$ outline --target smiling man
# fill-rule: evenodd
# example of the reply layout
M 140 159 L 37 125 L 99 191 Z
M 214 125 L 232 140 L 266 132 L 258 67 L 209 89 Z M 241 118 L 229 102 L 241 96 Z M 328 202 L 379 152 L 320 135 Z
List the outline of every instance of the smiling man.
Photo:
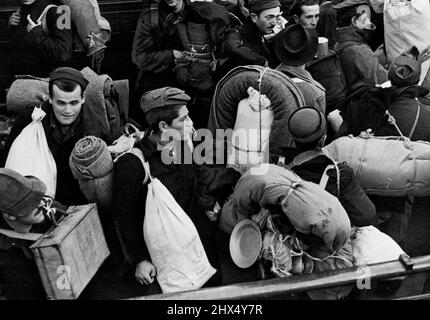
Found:
M 74 205 L 88 203 L 81 192 L 77 181 L 73 176 L 68 163 L 69 157 L 77 141 L 87 135 L 87 131 L 82 116 L 82 112 L 83 108 L 91 106 L 84 105 L 85 99 L 85 92 L 88 82 L 78 70 L 66 67 L 62 67 L 55 70 L 50 74 L 49 87 L 50 98 L 40 106 L 46 115 L 42 122 L 47 140 L 48 146 L 55 160 L 57 168 L 57 181 L 56 200 L 66 205 Z M 18 117 L 13 127 L 7 143 L 7 151 L 15 139 L 28 124 L 32 122 L 31 115 L 34 105 L 30 108 L 26 108 Z

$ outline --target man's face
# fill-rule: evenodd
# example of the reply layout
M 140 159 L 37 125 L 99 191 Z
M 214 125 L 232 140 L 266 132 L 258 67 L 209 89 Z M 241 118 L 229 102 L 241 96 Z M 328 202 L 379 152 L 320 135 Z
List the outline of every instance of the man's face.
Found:
M 36 0 L 21 0 L 21 3 L 24 5 L 29 5 L 33 4 Z
M 193 133 L 194 133 L 193 122 L 189 116 L 189 112 L 186 106 L 184 104 L 178 111 L 178 117 L 173 120 L 170 126 L 166 126 L 168 127 L 166 129 L 170 130 L 174 130 L 174 138 L 182 140 L 186 140 L 188 138 L 192 137 Z
M 306 27 L 309 27 L 316 28 L 319 18 L 320 10 L 319 5 L 313 5 L 311 6 L 302 6 L 302 13 L 299 18 L 299 23 Z
M 251 13 L 251 18 L 252 20 L 256 25 L 262 34 L 267 35 L 265 34 L 270 34 L 274 32 L 274 28 L 277 24 L 277 20 L 280 16 L 281 12 L 280 11 L 280 7 L 275 7 L 277 8 L 268 9 L 261 12 L 259 16 L 258 17 L 255 13 Z
M 43 222 L 45 218 L 45 217 L 42 210 L 38 208 L 36 208 L 29 214 L 21 217 L 17 217 L 17 221 L 28 225 L 39 224 Z
M 53 107 L 53 110 L 56 117 L 60 124 L 65 125 L 71 125 L 78 117 L 80 113 L 82 106 L 85 101 L 85 97 L 82 97 L 81 87 L 77 86 L 72 92 L 68 92 L 60 90 L 54 83 L 53 88 L 53 96 L 49 100 Z

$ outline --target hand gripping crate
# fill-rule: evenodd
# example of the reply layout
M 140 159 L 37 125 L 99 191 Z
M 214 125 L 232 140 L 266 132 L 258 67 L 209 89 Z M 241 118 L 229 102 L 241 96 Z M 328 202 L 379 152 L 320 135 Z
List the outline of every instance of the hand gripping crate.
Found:
M 41 237 L 30 247 L 34 254 L 36 262 L 43 285 L 47 294 L 47 299 L 77 299 L 110 253 L 106 243 L 100 220 L 98 214 L 96 204 L 88 204 L 90 205 L 73 206 L 69 207 L 65 216 L 58 224 L 58 226 L 53 227 Z

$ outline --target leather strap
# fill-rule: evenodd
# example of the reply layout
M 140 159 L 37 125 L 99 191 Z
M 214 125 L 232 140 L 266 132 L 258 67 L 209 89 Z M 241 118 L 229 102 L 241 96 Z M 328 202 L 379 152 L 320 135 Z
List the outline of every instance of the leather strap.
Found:
M 10 238 L 18 239 L 22 240 L 31 241 L 36 241 L 42 237 L 43 235 L 44 234 L 36 233 L 21 233 L 11 230 L 1 229 L 0 227 L 0 234 L 2 234 Z

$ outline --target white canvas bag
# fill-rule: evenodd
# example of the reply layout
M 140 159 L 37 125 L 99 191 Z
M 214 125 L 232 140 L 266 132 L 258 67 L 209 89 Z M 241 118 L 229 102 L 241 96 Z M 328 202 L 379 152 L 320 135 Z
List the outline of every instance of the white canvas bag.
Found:
M 148 187 L 145 212 L 145 217 L 143 227 L 144 239 L 152 261 L 157 271 L 157 280 L 163 292 L 167 293 L 199 289 L 215 274 L 216 270 L 210 264 L 197 231 L 193 223 L 164 185 L 156 178 L 151 177 L 148 163 L 143 162 L 147 175 L 150 180 Z M 142 160 L 144 160 L 142 156 L 136 154 L 136 149 L 132 149 L 132 153 L 136 155 Z
M 32 114 L 32 122 L 24 128 L 14 141 L 10 149 L 6 162 L 5 167 L 15 171 L 25 176 L 35 176 L 45 183 L 47 188 L 46 194 L 54 198 L 55 197 L 57 178 L 57 170 L 55 161 L 49 148 L 47 142 L 43 126 L 42 121 L 46 114 L 41 108 L 35 107 Z

